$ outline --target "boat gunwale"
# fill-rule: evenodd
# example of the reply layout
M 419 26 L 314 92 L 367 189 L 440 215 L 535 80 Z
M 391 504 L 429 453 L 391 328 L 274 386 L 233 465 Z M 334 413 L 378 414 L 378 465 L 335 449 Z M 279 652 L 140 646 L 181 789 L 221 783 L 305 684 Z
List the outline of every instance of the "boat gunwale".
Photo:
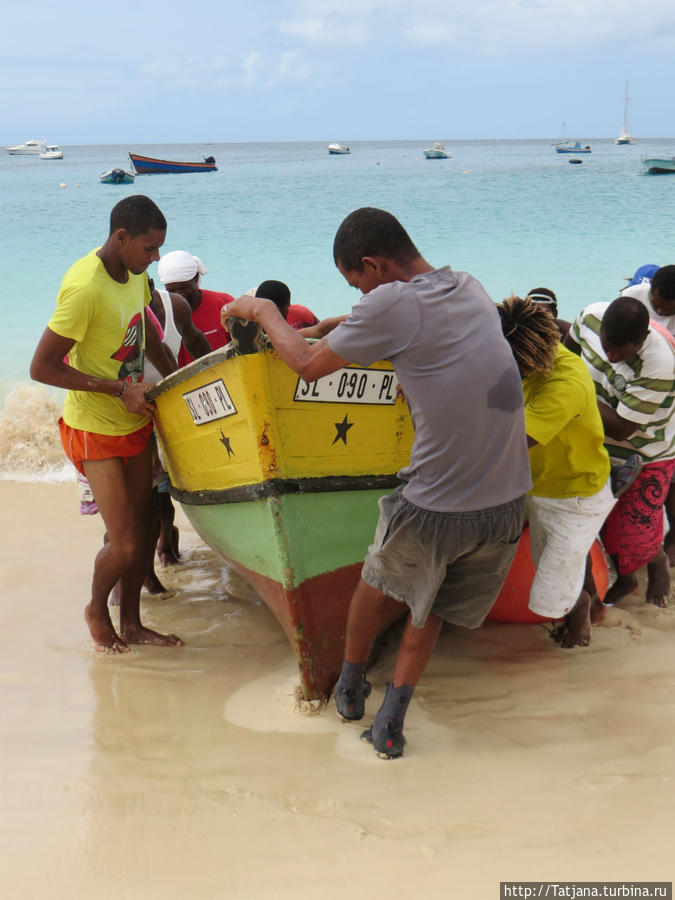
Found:
M 156 383 L 146 391 L 146 399 L 152 401 L 187 380 L 231 358 L 249 356 L 268 351 L 275 352 L 272 344 L 267 335 L 263 334 L 261 347 L 251 353 L 245 353 L 232 342 L 228 342 L 225 346 L 212 351 L 204 356 L 194 360 L 166 376 L 161 381 Z M 318 340 L 314 338 L 305 338 L 306 342 L 312 344 Z
M 396 474 L 372 474 L 355 476 L 341 475 L 333 475 L 318 477 L 271 479 L 267 481 L 223 489 L 187 491 L 171 485 L 170 490 L 172 498 L 185 505 L 198 506 L 217 505 L 242 502 L 260 501 L 279 498 L 288 495 L 316 493 L 379 490 L 389 489 L 393 490 L 403 482 Z
M 160 396 L 192 377 L 226 360 L 240 355 L 233 343 L 228 343 L 225 347 L 212 351 L 204 356 L 197 359 L 171 373 L 155 384 L 146 391 L 146 397 L 149 401 L 153 401 Z

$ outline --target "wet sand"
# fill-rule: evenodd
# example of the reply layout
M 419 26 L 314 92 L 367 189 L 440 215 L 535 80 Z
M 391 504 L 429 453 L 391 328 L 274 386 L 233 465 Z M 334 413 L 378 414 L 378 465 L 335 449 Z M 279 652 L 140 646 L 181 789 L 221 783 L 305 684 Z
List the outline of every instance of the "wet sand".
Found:
M 586 650 L 561 651 L 540 626 L 488 624 L 474 634 L 447 627 L 408 712 L 406 756 L 398 761 L 380 761 L 358 735 L 370 722 L 392 669 L 388 650 L 371 673 L 374 691 L 363 723 L 342 724 L 331 707 L 309 717 L 293 709 L 294 664 L 282 631 L 266 608 L 207 550 L 179 513 L 185 565 L 160 572 L 173 593 L 167 598 L 143 597 L 144 619 L 153 627 L 178 633 L 187 641 L 183 649 L 142 648 L 117 658 L 93 652 L 83 618 L 93 558 L 103 536 L 100 519 L 78 516 L 75 485 L 1 483 L 0 570 L 2 625 L 0 755 L 0 895 L 9 898 L 134 898 L 243 898 L 498 898 L 500 880 L 672 880 L 671 841 L 675 779 L 675 612 L 644 605 L 641 594 L 608 611 Z

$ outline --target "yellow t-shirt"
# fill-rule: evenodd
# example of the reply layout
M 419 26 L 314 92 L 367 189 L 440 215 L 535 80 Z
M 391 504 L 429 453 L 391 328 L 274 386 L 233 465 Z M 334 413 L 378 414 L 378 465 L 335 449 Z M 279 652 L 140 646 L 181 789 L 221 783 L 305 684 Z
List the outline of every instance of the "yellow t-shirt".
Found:
M 81 372 L 107 379 L 142 381 L 145 349 L 144 308 L 151 300 L 146 276 L 129 273 L 128 281 L 122 285 L 111 278 L 94 250 L 74 264 L 64 276 L 57 299 L 57 306 L 47 326 L 54 332 L 76 342 L 68 355 L 70 365 Z M 149 419 L 129 412 L 121 401 L 102 392 L 67 391 L 63 412 L 64 423 L 74 428 L 107 435 L 126 435 L 142 427 Z
M 601 489 L 607 480 L 610 470 L 609 456 L 604 446 L 604 430 L 597 404 L 594 383 L 583 360 L 559 344 L 553 372 L 549 375 L 533 375 L 523 381 L 526 434 L 538 442 L 529 451 L 533 486 L 530 493 L 536 496 L 559 498 L 591 496 Z

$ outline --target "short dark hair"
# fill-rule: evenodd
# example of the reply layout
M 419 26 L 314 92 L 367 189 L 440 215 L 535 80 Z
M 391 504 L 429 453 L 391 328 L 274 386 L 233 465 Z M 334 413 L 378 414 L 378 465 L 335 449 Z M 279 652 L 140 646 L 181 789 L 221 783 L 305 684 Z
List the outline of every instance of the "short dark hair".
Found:
M 509 343 L 520 372 L 521 378 L 526 378 L 534 374 L 550 374 L 554 368 L 560 338 L 560 334 L 553 318 L 544 305 L 535 302 L 528 298 L 523 299 L 512 295 L 497 306 L 504 336 Z
M 255 293 L 256 298 L 264 298 L 273 301 L 278 308 L 282 310 L 290 304 L 291 296 L 290 290 L 286 284 L 277 280 L 266 280 L 259 285 Z
M 166 219 L 157 205 L 149 198 L 143 195 L 133 195 L 123 199 L 114 206 L 110 215 L 110 234 L 122 227 L 132 238 L 145 233 L 152 229 L 160 231 L 165 231 L 167 227 Z
M 370 207 L 364 207 L 354 211 L 345 218 L 339 227 L 334 240 L 333 250 L 334 262 L 346 271 L 362 272 L 363 268 L 362 258 L 368 256 L 372 257 L 380 256 L 403 265 L 411 262 L 421 255 L 400 222 L 390 212 Z
M 649 329 L 649 314 L 646 306 L 637 299 L 626 296 L 621 296 L 610 303 L 605 312 L 602 319 L 601 329 L 608 341 L 615 347 L 623 347 L 646 339 Z
M 667 265 L 659 268 L 652 278 L 651 283 L 651 289 L 657 291 L 662 300 L 669 302 L 675 301 L 675 265 Z
M 557 298 L 553 291 L 545 287 L 538 287 L 529 291 L 525 298 L 548 308 L 552 313 L 555 319 L 558 315 Z

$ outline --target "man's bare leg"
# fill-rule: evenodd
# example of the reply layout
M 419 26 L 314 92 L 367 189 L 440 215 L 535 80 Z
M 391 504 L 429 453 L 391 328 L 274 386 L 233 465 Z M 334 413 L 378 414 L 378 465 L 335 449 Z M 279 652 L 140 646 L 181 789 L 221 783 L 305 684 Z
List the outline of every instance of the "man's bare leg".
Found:
M 338 713 L 346 720 L 353 721 L 362 719 L 365 708 L 365 701 L 370 693 L 370 684 L 365 679 L 365 673 L 374 642 L 379 633 L 403 615 L 406 609 L 405 605 L 385 595 L 382 591 L 369 585 L 361 577 L 352 597 L 349 610 L 346 630 L 345 653 L 342 669 L 334 691 L 334 699 Z
M 115 653 L 126 652 L 129 648 L 117 634 L 111 621 L 108 609 L 108 599 L 129 560 L 131 548 L 125 537 L 123 505 L 114 501 L 126 490 L 122 473 L 123 464 L 120 458 L 99 460 L 84 460 L 83 467 L 106 527 L 103 546 L 95 558 L 90 602 L 85 609 L 85 618 L 97 649 Z M 116 540 L 111 545 L 110 536 L 111 530 Z
M 157 554 L 162 567 L 180 564 L 180 555 L 178 547 L 178 528 L 174 525 L 175 511 L 170 494 L 161 491 L 158 496 L 160 531 L 157 547 Z
M 351 600 L 347 622 L 345 646 L 345 660 L 355 663 L 367 663 L 374 641 L 378 634 L 402 616 L 407 609 L 406 605 L 387 596 L 383 592 L 360 579 Z
M 143 626 L 140 617 L 140 592 L 146 573 L 148 546 L 152 533 L 152 456 L 151 447 L 149 443 L 142 453 L 130 459 L 124 469 L 128 495 L 134 522 L 135 545 L 136 551 L 132 562 L 123 574 L 121 580 L 120 613 L 120 628 L 121 636 L 127 644 L 152 644 L 162 646 L 182 646 L 182 641 L 174 634 L 163 635 Z
M 92 600 L 84 612 L 96 647 L 113 652 L 124 652 L 130 643 L 156 643 L 164 645 L 175 645 L 181 643 L 174 635 L 164 636 L 143 627 L 140 622 L 140 590 L 145 572 L 146 546 L 148 532 L 151 489 L 151 451 L 149 443 L 142 452 L 125 463 L 120 458 L 84 461 L 84 468 L 106 528 L 108 541 L 96 556 L 92 586 Z M 120 637 L 116 634 L 107 609 L 108 595 L 119 580 L 120 584 Z
M 155 571 L 155 549 L 158 545 L 161 529 L 159 498 L 158 490 L 154 487 L 152 491 L 151 514 L 151 524 L 147 534 L 146 561 L 145 574 L 143 586 L 149 593 L 154 595 L 162 593 L 168 593 L 168 590 L 160 581 Z
M 666 607 L 670 598 L 671 582 L 669 568 L 669 559 L 666 553 L 663 549 L 659 549 L 659 551 L 653 559 L 648 563 L 647 568 L 648 575 L 647 579 L 646 598 L 646 603 L 652 604 L 661 607 Z
M 405 685 L 416 686 L 428 663 L 441 630 L 443 620 L 435 614 L 429 614 L 425 625 L 421 628 L 415 628 L 409 619 L 406 624 L 397 656 L 393 680 L 394 687 Z
M 426 668 L 441 629 L 442 621 L 440 617 L 430 613 L 423 628 L 415 628 L 409 619 L 404 630 L 397 658 L 393 681 L 388 685 L 385 697 L 370 727 L 361 734 L 362 739 L 372 745 L 378 756 L 385 759 L 395 759 L 403 754 L 405 739 L 403 735 L 403 725 L 408 706 L 413 695 L 416 684 Z
M 611 557 L 617 575 L 617 579 L 613 586 L 608 590 L 604 600 L 605 604 L 613 604 L 625 596 L 635 592 L 638 587 L 638 581 L 636 576 L 632 573 L 623 575 L 618 572 L 618 556 L 612 554 Z

